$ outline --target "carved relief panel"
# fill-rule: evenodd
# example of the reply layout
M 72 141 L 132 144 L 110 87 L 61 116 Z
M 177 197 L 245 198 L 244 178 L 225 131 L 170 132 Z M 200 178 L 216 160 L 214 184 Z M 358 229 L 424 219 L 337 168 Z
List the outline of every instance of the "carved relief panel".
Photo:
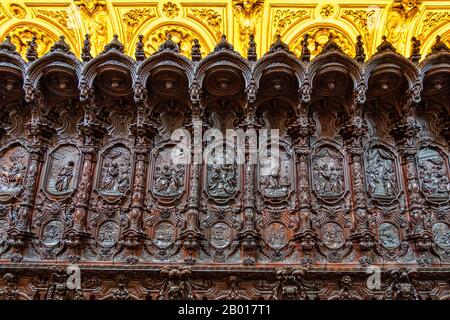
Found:
M 420 150 L 417 155 L 418 172 L 422 191 L 429 201 L 448 202 L 450 193 L 450 182 L 448 172 L 448 166 L 447 162 L 440 152 L 433 148 L 426 147 Z
M 387 200 L 395 198 L 398 194 L 399 190 L 399 181 L 398 176 L 395 156 L 385 149 L 381 147 L 375 147 L 368 150 L 365 158 L 366 160 L 366 177 L 368 192 L 374 198 L 380 200 Z
M 166 145 L 157 149 L 152 158 L 152 168 L 149 187 L 153 195 L 163 201 L 169 201 L 172 199 L 177 198 L 185 191 L 186 169 L 186 158 L 182 150 L 174 145 Z
M 24 183 L 28 164 L 29 155 L 25 148 L 19 145 L 15 145 L 3 150 L 0 154 L 0 200 L 8 200 L 19 193 Z
M 132 158 L 130 150 L 126 147 L 120 144 L 118 144 L 108 149 L 102 154 L 99 166 L 97 181 L 97 189 L 102 196 L 109 197 L 119 197 L 125 195 L 130 189 L 132 173 Z
M 259 157 L 258 176 L 259 190 L 266 199 L 274 200 L 287 197 L 293 189 L 293 167 L 292 154 L 284 146 L 280 146 L 278 155 L 276 157 L 269 154 L 265 157 Z
M 70 145 L 62 145 L 49 154 L 44 181 L 44 190 L 50 195 L 57 197 L 65 196 L 71 193 L 77 186 L 80 162 L 80 152 L 77 147 Z
M 342 197 L 346 191 L 345 172 L 345 163 L 343 155 L 333 147 L 329 146 L 318 147 L 314 153 L 312 161 L 312 183 L 313 189 L 318 197 L 326 201 L 335 201 Z

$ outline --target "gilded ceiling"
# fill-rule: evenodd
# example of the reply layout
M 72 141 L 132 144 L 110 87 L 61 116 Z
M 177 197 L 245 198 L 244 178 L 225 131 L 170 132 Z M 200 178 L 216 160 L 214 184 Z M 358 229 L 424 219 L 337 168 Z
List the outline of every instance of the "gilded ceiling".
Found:
M 153 53 L 169 34 L 180 47 L 181 53 L 189 56 L 193 39 L 198 38 L 204 55 L 210 53 L 223 33 L 241 54 L 246 55 L 249 34 L 254 34 L 259 57 L 267 51 L 278 33 L 294 53 L 299 55 L 304 34 L 309 33 L 308 45 L 313 55 L 320 52 L 330 33 L 334 34 L 335 40 L 347 54 L 354 56 L 356 37 L 361 34 L 366 52 L 373 55 L 384 34 L 398 51 L 409 58 L 411 49 L 411 38 L 416 37 L 421 43 L 422 56 L 429 52 L 438 33 L 450 47 L 450 5 L 449 1 L 423 0 L 325 0 L 242 0 L 218 0 L 212 1 L 182 0 L 160 1 L 130 0 L 2 0 L 0 4 L 0 39 L 8 34 L 20 53 L 24 55 L 28 41 L 36 35 L 39 56 L 47 52 L 60 35 L 64 35 L 73 50 L 79 57 L 86 32 L 91 35 L 92 54 L 98 54 L 116 33 L 125 45 L 126 52 L 133 57 L 138 35 L 143 34 L 146 54 Z

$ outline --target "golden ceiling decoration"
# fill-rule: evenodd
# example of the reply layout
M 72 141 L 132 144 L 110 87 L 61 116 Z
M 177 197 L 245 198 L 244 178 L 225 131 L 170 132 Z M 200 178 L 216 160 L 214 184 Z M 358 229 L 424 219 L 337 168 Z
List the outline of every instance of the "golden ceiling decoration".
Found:
M 411 55 L 412 37 L 416 37 L 421 43 L 421 53 L 424 57 L 430 50 L 436 35 L 440 34 L 444 42 L 450 45 L 450 2 L 438 0 L 381 0 L 376 2 L 365 0 L 306 0 L 300 2 L 296 0 L 217 0 L 213 1 L 179 0 L 166 1 L 142 0 L 51 0 L 2 0 L 0 4 L 0 40 L 9 33 L 20 54 L 24 55 L 27 43 L 34 35 L 37 39 L 38 55 L 45 54 L 60 35 L 64 35 L 73 52 L 80 57 L 83 40 L 87 32 L 91 35 L 92 55 L 100 53 L 115 33 L 124 42 L 126 53 L 133 57 L 139 34 L 143 35 L 145 49 L 149 55 L 164 41 L 167 33 L 172 34 L 173 41 L 179 45 L 181 54 L 189 56 L 194 37 L 199 39 L 203 54 L 209 53 L 224 34 L 237 51 L 246 56 L 249 36 L 254 35 L 258 57 L 266 53 L 278 33 L 284 43 L 288 43 L 297 56 L 301 50 L 300 43 L 305 33 L 309 33 L 308 47 L 314 57 L 320 51 L 331 32 L 335 37 L 335 41 L 350 55 L 354 55 L 356 39 L 360 34 L 368 57 L 374 54 L 384 35 L 392 43 L 398 52 L 408 57 Z

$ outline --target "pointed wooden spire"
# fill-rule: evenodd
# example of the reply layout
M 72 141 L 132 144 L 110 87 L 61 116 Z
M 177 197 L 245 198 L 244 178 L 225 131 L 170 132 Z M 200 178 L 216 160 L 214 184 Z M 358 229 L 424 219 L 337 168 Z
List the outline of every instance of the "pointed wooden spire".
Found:
M 11 36 L 6 34 L 5 39 L 0 45 L 0 51 L 2 51 L 10 53 L 17 55 L 19 55 L 20 54 L 16 51 L 16 47 L 11 41 Z
M 308 41 L 310 37 L 311 36 L 307 33 L 306 33 L 300 43 L 302 49 L 301 50 L 301 54 L 300 59 L 305 62 L 310 61 L 311 53 L 311 52 L 308 47 Z
M 434 44 L 431 49 L 431 54 L 435 54 L 441 52 L 449 52 L 450 50 L 447 46 L 442 40 L 441 42 L 441 36 L 437 35 L 436 38 L 436 40 Z
M 289 46 L 281 40 L 281 36 L 282 35 L 278 34 L 275 36 L 276 38 L 275 42 L 271 45 L 269 49 L 269 53 L 273 53 L 279 51 L 283 51 L 287 53 L 291 54 L 293 53 L 289 50 Z
M 411 40 L 411 54 L 410 61 L 411 61 L 416 64 L 420 61 L 421 57 L 420 51 L 421 43 L 416 37 L 412 37 Z
M 334 39 L 334 35 L 331 33 L 330 32 L 329 37 L 327 43 L 325 44 L 321 53 L 321 54 L 324 53 L 332 51 L 336 51 L 342 53 L 344 53 L 343 52 L 342 48 L 338 45 Z
M 355 53 L 356 51 L 355 59 L 357 62 L 362 63 L 365 61 L 366 57 L 364 46 L 361 35 L 358 35 L 355 47 Z
M 87 33 L 86 32 L 85 38 L 83 42 L 81 57 L 83 61 L 83 62 L 87 62 L 91 60 L 93 58 L 91 54 L 91 48 L 90 35 Z
M 167 33 L 166 36 L 166 40 L 159 46 L 158 51 L 159 52 L 168 50 L 169 51 L 170 51 L 178 53 L 179 51 L 179 47 L 172 39 L 172 35 L 169 33 Z
M 124 45 L 119 41 L 118 36 L 117 34 L 114 34 L 111 42 L 107 44 L 102 52 L 103 53 L 105 53 L 111 50 L 116 50 L 122 52 L 120 53 L 124 53 Z
M 73 54 L 70 49 L 70 47 L 65 41 L 65 37 L 62 35 L 61 34 L 58 41 L 54 43 L 50 50 L 50 52 L 53 52 L 58 51 L 73 55 Z
M 215 46 L 214 51 L 214 52 L 226 50 L 230 51 L 234 51 L 234 47 L 227 41 L 226 35 L 222 35 L 221 38 L 220 42 Z
M 194 39 L 193 42 L 193 44 L 191 50 L 191 57 L 192 61 L 199 61 L 202 59 L 201 50 L 201 46 L 198 39 Z
M 144 46 L 143 37 L 145 37 L 141 34 L 139 35 L 138 36 L 138 40 L 136 44 L 135 57 L 136 61 L 141 61 L 145 60 L 146 56 L 144 50 Z
M 394 46 L 388 41 L 386 36 L 382 36 L 382 42 L 377 48 L 377 53 L 382 53 L 388 51 L 396 52 L 396 50 Z
M 257 59 L 256 46 L 257 46 L 255 41 L 254 40 L 254 34 L 250 34 L 249 41 L 249 45 L 247 53 L 247 59 L 250 61 L 256 61 Z
M 28 42 L 28 47 L 25 55 L 28 61 L 30 62 L 34 61 L 38 59 L 37 49 L 37 45 L 36 40 L 37 40 L 36 36 L 33 36 L 31 40 L 31 41 Z

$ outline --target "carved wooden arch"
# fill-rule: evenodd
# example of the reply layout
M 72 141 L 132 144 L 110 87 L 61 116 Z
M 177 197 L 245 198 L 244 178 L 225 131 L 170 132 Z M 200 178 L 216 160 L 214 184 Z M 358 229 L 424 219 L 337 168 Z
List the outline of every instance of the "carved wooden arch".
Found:
M 150 76 L 151 72 L 161 66 L 173 66 L 180 69 L 185 73 L 188 80 L 190 86 L 193 80 L 194 74 L 194 70 L 195 66 L 191 60 L 180 54 L 169 50 L 165 50 L 153 54 L 145 60 L 140 64 L 138 66 L 136 72 L 136 78 L 140 80 L 145 84 Z
M 6 72 L 11 73 L 21 78 L 24 77 L 25 72 L 26 68 L 26 63 L 18 53 L 13 53 L 5 51 L 0 51 L 0 72 Z
M 427 76 L 431 74 L 441 73 L 446 73 L 450 74 L 450 52 L 446 51 L 442 51 L 435 54 L 432 54 L 426 57 L 419 65 L 420 75 L 420 79 L 422 83 L 423 83 Z
M 50 52 L 29 64 L 26 70 L 25 77 L 25 83 L 32 86 L 35 90 L 37 88 L 39 81 L 44 74 L 45 70 L 50 68 L 65 69 L 75 74 L 79 82 L 80 77 L 82 72 L 82 63 L 73 55 L 58 51 L 53 51 L 55 52 Z
M 93 59 L 88 62 L 84 67 L 82 71 L 82 77 L 79 82 L 84 81 L 91 89 L 95 79 L 102 69 L 109 68 L 123 71 L 131 76 L 131 81 L 135 78 L 136 70 L 136 61 L 127 55 L 114 48 L 112 48 L 107 51 L 100 54 Z
M 326 52 L 315 57 L 307 67 L 307 72 L 308 80 L 312 86 L 313 81 L 319 70 L 324 69 L 328 67 L 335 66 L 341 66 L 345 68 L 349 73 L 350 77 L 353 82 L 353 91 L 357 88 L 364 79 L 363 70 L 359 64 L 353 59 L 347 55 L 334 50 L 332 51 Z
M 277 66 L 282 66 L 292 70 L 294 73 L 298 82 L 299 88 L 304 83 L 307 78 L 306 69 L 305 63 L 301 61 L 293 55 L 281 50 L 271 53 L 269 53 L 257 60 L 257 62 L 253 65 L 252 70 L 253 78 L 259 88 L 260 81 L 264 72 L 269 69 L 279 67 Z
M 238 70 L 241 74 L 244 80 L 245 88 L 248 88 L 252 82 L 252 76 L 251 67 L 249 61 L 245 59 L 237 52 L 232 50 L 227 49 L 223 49 L 218 51 L 213 52 L 201 60 L 197 67 L 195 71 L 195 79 L 198 83 L 200 87 L 203 87 L 203 83 L 206 75 L 209 70 L 217 66 L 224 66 L 228 68 L 232 68 Z
M 366 61 L 363 67 L 364 75 L 364 83 L 368 89 L 369 79 L 373 71 L 378 68 L 388 69 L 394 66 L 400 67 L 408 83 L 408 89 L 411 90 L 420 80 L 419 76 L 420 72 L 418 68 L 409 60 L 397 53 L 390 51 L 386 52 L 373 55 L 370 59 Z

